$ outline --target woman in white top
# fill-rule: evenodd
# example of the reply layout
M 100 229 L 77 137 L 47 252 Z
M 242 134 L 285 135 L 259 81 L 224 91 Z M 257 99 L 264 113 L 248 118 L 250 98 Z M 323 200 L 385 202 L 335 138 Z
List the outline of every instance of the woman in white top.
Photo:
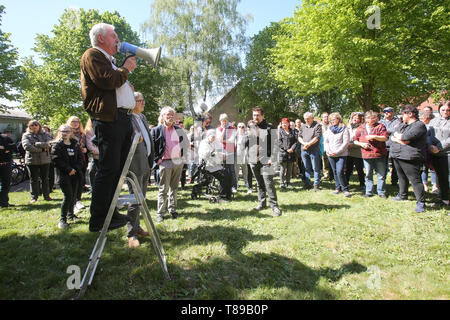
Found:
M 345 166 L 350 138 L 350 134 L 348 128 L 345 126 L 339 113 L 333 113 L 329 116 L 330 120 L 330 125 L 328 128 L 324 138 L 324 149 L 328 157 L 331 168 L 332 168 L 335 179 L 336 190 L 333 192 L 336 194 L 343 192 L 346 197 L 350 197 L 348 182 L 345 176 Z

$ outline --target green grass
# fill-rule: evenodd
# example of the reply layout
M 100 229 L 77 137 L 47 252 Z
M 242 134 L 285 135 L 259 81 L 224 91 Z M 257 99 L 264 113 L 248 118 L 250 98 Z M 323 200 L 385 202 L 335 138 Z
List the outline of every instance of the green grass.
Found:
M 165 280 L 150 240 L 141 238 L 141 246 L 133 251 L 128 248 L 125 228 L 108 232 L 108 239 L 91 287 L 87 291 L 83 299 L 449 299 L 449 217 L 445 209 L 430 208 L 423 214 L 414 213 L 415 202 L 411 193 L 409 202 L 398 203 L 376 197 L 365 199 L 355 192 L 350 199 L 332 193 L 334 185 L 325 182 L 320 192 L 300 191 L 300 181 L 294 180 L 294 189 L 286 192 L 278 191 L 279 204 L 283 212 L 282 217 L 272 217 L 270 208 L 259 213 L 252 210 L 257 203 L 256 193 L 247 196 L 241 188 L 234 202 L 225 204 L 209 204 L 207 200 L 190 200 L 190 188 L 179 193 L 180 218 L 166 220 L 157 226 L 166 254 L 171 281 Z M 69 276 L 66 272 L 69 265 L 79 265 L 83 275 L 98 234 L 88 233 L 88 209 L 82 213 L 83 220 L 71 225 L 68 230 L 58 230 L 57 225 L 62 194 L 59 189 L 51 195 L 55 200 L 48 202 L 41 200 L 30 206 L 28 192 L 10 193 L 11 202 L 18 206 L 0 210 L 0 299 L 70 299 L 76 297 L 77 291 L 67 289 L 66 282 Z M 152 185 L 148 193 L 148 203 L 154 216 L 157 191 Z M 88 205 L 91 199 L 84 194 L 83 202 Z M 375 278 L 374 269 L 379 271 L 380 279 Z M 389 195 L 393 195 L 395 191 L 388 186 Z

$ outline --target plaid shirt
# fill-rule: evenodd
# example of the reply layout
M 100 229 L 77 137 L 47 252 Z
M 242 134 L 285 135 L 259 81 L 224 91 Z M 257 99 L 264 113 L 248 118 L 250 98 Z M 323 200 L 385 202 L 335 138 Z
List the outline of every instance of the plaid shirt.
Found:
M 366 138 L 367 135 L 389 136 L 385 126 L 381 123 L 376 123 L 370 130 L 369 134 L 366 129 L 366 123 L 357 128 L 353 140 L 358 141 L 362 143 L 369 143 L 370 147 L 371 148 L 367 149 L 361 148 L 362 156 L 363 159 L 380 158 L 386 156 L 387 152 L 386 143 L 384 142 L 373 140 L 369 142 Z

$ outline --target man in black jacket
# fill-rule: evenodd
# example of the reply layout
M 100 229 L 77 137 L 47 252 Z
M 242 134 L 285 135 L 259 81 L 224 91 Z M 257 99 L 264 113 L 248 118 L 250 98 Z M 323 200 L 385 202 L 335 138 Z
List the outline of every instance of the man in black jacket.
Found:
M 15 205 L 9 204 L 9 199 L 8 195 L 10 190 L 11 176 L 12 154 L 15 149 L 15 145 L 11 139 L 7 136 L 2 134 L 0 137 L 0 207 L 11 207 Z
M 275 149 L 277 145 L 277 139 L 276 130 L 272 130 L 272 127 L 264 119 L 264 111 L 259 107 L 255 107 L 252 114 L 253 118 L 253 126 L 249 128 L 248 150 L 249 158 L 249 163 L 252 171 L 257 183 L 258 195 L 258 200 L 259 202 L 255 210 L 259 211 L 266 208 L 266 191 L 269 197 L 269 206 L 272 208 L 274 216 L 280 216 L 281 212 L 278 206 L 276 191 L 273 179 L 275 172 L 275 163 L 277 160 L 277 153 Z
M 399 125 L 398 129 L 391 137 L 392 142 L 390 150 L 390 154 L 393 160 L 399 179 L 399 194 L 392 200 L 397 201 L 407 200 L 407 195 L 409 182 L 411 182 L 417 202 L 417 206 L 415 212 L 419 213 L 425 211 L 425 198 L 424 187 L 421 178 L 421 169 L 425 159 L 425 153 L 427 130 L 425 124 L 417 119 L 419 116 L 417 108 L 411 105 L 407 105 L 402 108 L 402 113 L 403 123 Z

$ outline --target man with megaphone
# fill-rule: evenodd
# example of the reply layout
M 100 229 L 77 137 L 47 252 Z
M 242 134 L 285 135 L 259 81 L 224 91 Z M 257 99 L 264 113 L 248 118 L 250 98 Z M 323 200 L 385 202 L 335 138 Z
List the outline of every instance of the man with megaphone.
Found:
M 92 27 L 89 34 L 92 46 L 82 56 L 80 65 L 81 69 L 81 88 L 84 108 L 88 113 L 92 121 L 95 134 L 99 149 L 99 168 L 92 186 L 92 197 L 90 209 L 91 216 L 88 229 L 92 232 L 101 231 L 124 165 L 131 146 L 133 131 L 131 119 L 132 111 L 135 106 L 134 89 L 127 80 L 129 73 L 136 68 L 136 62 L 134 57 L 128 58 L 121 67 L 116 67 L 113 55 L 117 53 L 120 47 L 120 41 L 112 25 L 101 23 Z M 112 217 L 109 229 L 115 229 L 126 225 L 127 221 L 125 216 L 115 211 Z

